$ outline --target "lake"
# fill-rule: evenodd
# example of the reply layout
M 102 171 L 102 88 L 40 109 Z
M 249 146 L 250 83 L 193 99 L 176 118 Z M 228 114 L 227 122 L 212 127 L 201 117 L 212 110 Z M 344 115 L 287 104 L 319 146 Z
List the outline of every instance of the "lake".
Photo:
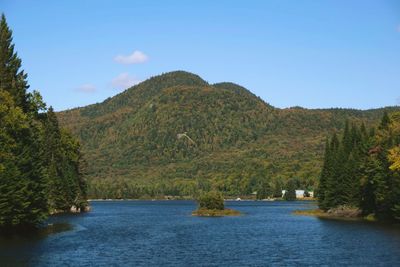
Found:
M 392 226 L 373 223 L 324 220 L 311 217 L 292 215 L 293 210 L 315 208 L 314 204 L 309 202 L 257 202 L 253 201 L 227 202 L 227 207 L 241 211 L 245 215 L 238 217 L 204 218 L 191 216 L 191 212 L 197 207 L 193 201 L 95 201 L 91 203 L 93 210 L 86 214 L 57 216 L 50 219 L 49 223 L 62 228 L 58 233 L 0 237 L 0 266 L 167 266 L 339 266 L 400 266 L 400 229 Z

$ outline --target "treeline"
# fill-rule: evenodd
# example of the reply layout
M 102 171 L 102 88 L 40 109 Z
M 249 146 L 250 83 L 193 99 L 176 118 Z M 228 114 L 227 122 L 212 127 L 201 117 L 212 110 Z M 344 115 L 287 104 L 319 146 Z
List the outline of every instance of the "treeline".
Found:
M 38 225 L 46 218 L 49 213 L 68 211 L 74 206 L 78 209 L 86 208 L 86 186 L 81 174 L 82 170 L 80 166 L 81 157 L 79 143 L 69 134 L 59 127 L 56 115 L 51 107 L 47 109 L 38 92 L 28 93 L 27 75 L 21 68 L 21 61 L 14 50 L 11 33 L 3 13 L 0 24 L 0 228 L 19 227 L 30 227 Z
M 177 179 L 160 181 L 156 181 L 145 183 L 129 179 L 119 180 L 91 180 L 88 184 L 88 197 L 92 199 L 138 199 L 161 198 L 169 196 L 185 198 L 195 198 L 202 192 L 206 192 L 215 190 L 220 192 L 226 197 L 248 196 L 254 194 L 256 199 L 279 198 L 283 197 L 282 190 L 287 190 L 286 200 L 295 200 L 296 196 L 295 189 L 305 189 L 306 192 L 314 190 L 306 184 L 301 179 L 293 178 L 286 181 L 280 177 L 272 178 L 256 176 L 249 180 L 244 177 L 238 176 L 231 176 L 234 180 L 228 179 L 220 179 L 218 178 L 209 180 L 201 179 Z
M 347 123 L 342 138 L 335 135 L 327 142 L 323 168 L 321 174 L 318 192 L 319 207 L 325 211 L 341 206 L 348 206 L 358 208 L 365 215 L 372 214 L 379 218 L 400 219 L 400 112 L 395 112 L 390 115 L 385 113 L 378 128 L 367 130 L 364 125 L 358 126 Z

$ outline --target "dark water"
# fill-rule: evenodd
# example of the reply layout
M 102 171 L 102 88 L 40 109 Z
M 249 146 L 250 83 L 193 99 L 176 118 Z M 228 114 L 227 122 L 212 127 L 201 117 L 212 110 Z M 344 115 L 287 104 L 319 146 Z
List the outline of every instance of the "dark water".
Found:
M 50 219 L 54 229 L 53 233 L 38 234 L 27 237 L 0 237 L 0 266 L 28 265 L 33 266 L 260 266 L 400 266 L 400 228 L 368 223 L 335 221 L 292 215 L 292 210 L 314 208 L 307 202 L 227 202 L 229 207 L 242 211 L 246 215 L 239 217 L 209 218 L 192 217 L 190 213 L 195 207 L 195 203 L 188 201 L 124 201 L 122 202 L 92 202 L 93 211 L 88 214 L 61 216 Z M 72 231 L 65 228 L 65 222 L 72 226 Z M 61 226 L 60 233 L 56 230 Z

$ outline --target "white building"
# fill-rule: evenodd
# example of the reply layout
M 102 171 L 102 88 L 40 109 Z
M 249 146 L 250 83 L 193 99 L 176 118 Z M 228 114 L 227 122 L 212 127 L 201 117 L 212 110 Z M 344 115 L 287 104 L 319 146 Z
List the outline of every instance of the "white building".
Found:
M 296 190 L 296 198 L 304 198 L 304 196 L 305 190 Z
M 304 196 L 305 190 L 298 190 L 294 191 L 296 192 L 296 198 L 304 198 Z M 311 191 L 307 192 L 309 193 L 310 197 L 314 197 L 314 193 Z M 287 190 L 282 190 L 282 198 L 285 195 L 286 191 Z

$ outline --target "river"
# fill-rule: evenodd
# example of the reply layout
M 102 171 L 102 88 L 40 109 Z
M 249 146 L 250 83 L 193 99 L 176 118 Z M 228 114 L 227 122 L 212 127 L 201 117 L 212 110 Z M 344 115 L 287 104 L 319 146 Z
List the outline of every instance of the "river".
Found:
M 231 266 L 393 266 L 400 266 L 400 227 L 373 223 L 328 220 L 291 214 L 294 210 L 315 208 L 315 204 L 308 202 L 257 202 L 253 201 L 227 202 L 227 206 L 242 212 L 243 216 L 236 217 L 204 218 L 191 216 L 191 211 L 197 207 L 193 201 L 92 201 L 92 212 L 85 214 L 56 216 L 49 219 L 57 231 L 26 236 L 16 235 L 0 237 L 0 266 Z

